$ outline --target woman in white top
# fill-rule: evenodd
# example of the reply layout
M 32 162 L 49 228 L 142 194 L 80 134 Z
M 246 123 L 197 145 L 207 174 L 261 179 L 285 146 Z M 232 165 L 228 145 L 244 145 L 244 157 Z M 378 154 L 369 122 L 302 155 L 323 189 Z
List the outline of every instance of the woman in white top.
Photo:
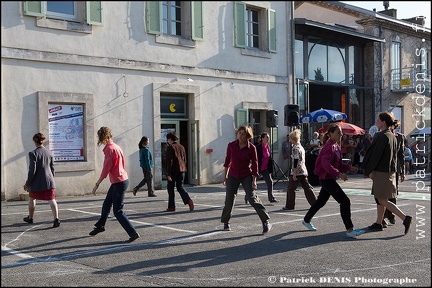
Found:
M 291 164 L 292 169 L 290 175 L 288 183 L 287 198 L 285 207 L 283 207 L 283 210 L 294 210 L 295 206 L 295 190 L 300 183 L 304 191 L 305 196 L 309 204 L 312 205 L 316 199 L 316 195 L 314 194 L 312 186 L 308 183 L 308 174 L 305 163 L 305 150 L 300 142 L 301 131 L 298 128 L 289 134 L 289 138 L 293 146 L 292 145 L 291 151 L 292 151 L 291 155 L 292 159 Z

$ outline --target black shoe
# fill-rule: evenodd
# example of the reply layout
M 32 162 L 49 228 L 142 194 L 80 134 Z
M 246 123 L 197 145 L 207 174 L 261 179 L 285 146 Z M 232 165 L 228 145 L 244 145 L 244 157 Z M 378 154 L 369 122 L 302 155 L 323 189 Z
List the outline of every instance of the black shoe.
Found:
M 374 223 L 372 225 L 368 227 L 369 230 L 374 231 L 383 231 L 383 229 L 382 224 Z
M 246 205 L 247 203 L 248 205 L 248 200 L 246 194 L 244 200 Z
M 133 188 L 133 195 L 136 196 L 136 194 L 139 188 L 138 187 L 134 187 L 136 188 Z
M 264 221 L 266 222 L 263 222 L 263 229 L 262 234 L 266 234 L 267 233 L 271 230 L 272 226 L 268 221 Z
M 280 201 L 276 199 L 273 199 L 269 201 L 272 203 L 277 203 Z
M 105 228 L 103 227 L 95 227 L 94 230 L 89 233 L 89 235 L 94 236 L 101 232 L 104 232 L 105 230 Z
M 412 222 L 412 217 L 410 216 L 406 216 L 403 222 L 403 224 L 405 227 L 404 235 L 405 233 L 406 235 L 409 231 L 410 226 Z
M 148 197 L 157 197 L 157 195 L 155 194 L 149 194 Z
M 60 222 L 58 218 L 56 218 L 53 223 L 53 227 L 56 228 L 60 226 Z
M 388 218 L 388 219 L 390 223 L 390 224 L 394 225 L 395 223 L 395 216 L 391 217 Z
M 382 228 L 387 228 L 388 227 L 387 223 L 385 219 L 383 219 L 382 224 Z
M 128 243 L 130 243 L 134 241 L 139 238 L 140 238 L 140 235 L 137 233 L 132 236 L 127 240 L 125 241 Z
M 191 198 L 188 202 L 188 204 L 190 211 L 193 211 L 194 209 L 194 204 Z
M 285 206 L 281 209 L 284 210 L 288 211 L 292 211 L 295 209 L 293 208 L 289 208 Z
M 33 218 L 29 218 L 29 216 L 28 216 L 24 218 L 23 217 L 23 221 L 29 223 L 29 224 L 33 224 Z

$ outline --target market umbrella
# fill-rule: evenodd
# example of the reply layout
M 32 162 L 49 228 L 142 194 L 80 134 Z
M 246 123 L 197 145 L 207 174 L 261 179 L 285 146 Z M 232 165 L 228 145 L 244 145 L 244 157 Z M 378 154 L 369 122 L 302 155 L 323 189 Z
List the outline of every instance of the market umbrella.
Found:
M 337 123 L 342 129 L 342 133 L 348 135 L 363 135 L 365 134 L 365 130 L 362 128 L 350 123 L 340 122 Z M 318 130 L 319 134 L 324 133 L 326 132 L 329 125 L 326 125 Z
M 340 121 L 347 118 L 347 116 L 345 113 L 333 110 L 325 109 L 321 108 L 321 109 L 313 111 L 305 115 L 300 118 L 299 122 L 303 124 L 310 123 L 318 123 L 331 122 L 335 122 Z
M 422 137 L 426 137 L 431 135 L 431 127 L 425 127 L 425 128 L 418 130 L 416 130 L 410 134 L 410 137 L 414 137 L 413 138 L 421 136 Z

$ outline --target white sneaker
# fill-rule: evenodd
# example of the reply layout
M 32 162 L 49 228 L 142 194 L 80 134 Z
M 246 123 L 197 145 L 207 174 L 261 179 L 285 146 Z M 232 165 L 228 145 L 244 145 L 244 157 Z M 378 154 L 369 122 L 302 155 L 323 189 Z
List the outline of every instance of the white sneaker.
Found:
M 303 220 L 302 219 L 302 224 L 306 227 L 311 231 L 315 231 L 317 230 L 312 223 L 308 223 Z
M 365 231 L 360 229 L 352 229 L 354 230 L 350 232 L 346 232 L 347 237 L 350 238 L 355 238 L 355 237 L 360 235 L 364 233 L 365 233 Z

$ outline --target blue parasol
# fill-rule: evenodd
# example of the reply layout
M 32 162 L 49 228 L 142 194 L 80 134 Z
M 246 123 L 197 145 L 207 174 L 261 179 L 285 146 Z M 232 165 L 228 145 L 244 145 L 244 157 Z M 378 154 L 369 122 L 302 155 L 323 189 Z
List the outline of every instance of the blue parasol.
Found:
M 313 111 L 305 115 L 300 118 L 299 122 L 303 124 L 310 123 L 316 123 L 333 122 L 337 122 L 347 118 L 347 116 L 345 113 L 333 110 L 325 109 L 321 108 L 321 109 Z

